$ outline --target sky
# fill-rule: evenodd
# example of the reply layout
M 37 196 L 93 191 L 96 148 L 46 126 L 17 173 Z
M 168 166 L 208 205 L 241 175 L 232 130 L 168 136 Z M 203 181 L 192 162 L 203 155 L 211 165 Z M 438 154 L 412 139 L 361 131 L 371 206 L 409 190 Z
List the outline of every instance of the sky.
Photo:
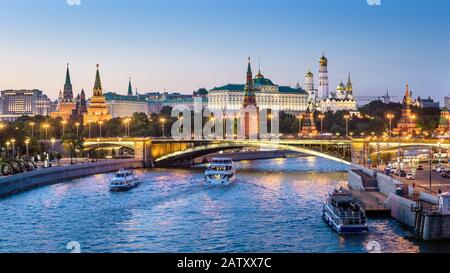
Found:
M 356 96 L 380 96 L 388 90 L 392 95 L 403 96 L 407 81 L 415 95 L 440 99 L 450 93 L 450 1 L 444 0 L 61 0 L 0 0 L 0 89 L 41 89 L 54 100 L 63 87 L 66 63 L 70 63 L 72 83 L 77 94 L 83 87 L 89 97 L 92 93 L 96 64 L 100 64 L 103 89 L 126 94 L 129 76 L 139 92 L 161 91 L 191 93 L 201 87 L 209 89 L 229 83 L 244 83 L 247 59 L 251 56 L 254 73 L 260 67 L 263 75 L 280 85 L 303 84 L 305 74 L 310 67 L 317 83 L 319 57 L 323 50 L 329 61 L 330 86 L 332 90 L 351 72 Z

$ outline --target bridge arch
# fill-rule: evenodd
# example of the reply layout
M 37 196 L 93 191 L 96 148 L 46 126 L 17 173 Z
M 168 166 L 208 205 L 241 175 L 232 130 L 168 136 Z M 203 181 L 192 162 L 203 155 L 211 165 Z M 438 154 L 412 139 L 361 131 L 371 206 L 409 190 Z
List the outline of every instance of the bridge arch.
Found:
M 263 148 L 282 150 L 292 151 L 324 158 L 345 164 L 350 165 L 351 163 L 341 158 L 318 151 L 290 144 L 281 143 L 274 141 L 226 141 L 219 143 L 207 143 L 194 147 L 170 153 L 153 159 L 156 165 L 170 165 L 171 162 L 184 161 L 190 160 L 195 158 L 222 151 L 240 148 L 254 147 Z

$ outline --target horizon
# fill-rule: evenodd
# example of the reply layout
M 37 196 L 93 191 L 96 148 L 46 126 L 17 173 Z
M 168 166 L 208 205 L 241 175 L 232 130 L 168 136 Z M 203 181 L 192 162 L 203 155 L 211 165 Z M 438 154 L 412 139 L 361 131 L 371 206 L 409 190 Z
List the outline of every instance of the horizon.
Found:
M 442 35 L 450 25 L 450 20 L 442 10 L 450 10 L 450 2 L 432 6 L 425 0 L 410 1 L 406 4 L 395 1 L 382 0 L 380 6 L 369 5 L 366 0 L 337 1 L 333 0 L 307 1 L 294 1 L 290 0 L 261 2 L 256 0 L 240 1 L 216 1 L 212 3 L 206 0 L 186 1 L 140 1 L 115 2 L 82 0 L 79 5 L 69 5 L 66 0 L 42 1 L 21 0 L 0 3 L 0 19 L 5 46 L 0 55 L 6 61 L 0 68 L 0 90 L 15 89 L 40 89 L 54 101 L 63 87 L 66 64 L 70 63 L 71 78 L 75 93 L 85 90 L 88 97 L 92 94 L 95 75 L 95 65 L 99 63 L 105 92 L 126 93 L 130 76 L 134 92 L 137 87 L 140 93 L 163 91 L 187 94 L 201 88 L 211 89 L 229 83 L 244 83 L 248 55 L 252 58 L 252 67 L 255 73 L 260 65 L 262 74 L 278 85 L 294 86 L 298 83 L 303 86 L 305 73 L 311 68 L 317 85 L 318 61 L 323 50 L 329 61 L 330 87 L 333 91 L 341 79 L 345 80 L 349 71 L 352 75 L 356 97 L 369 96 L 377 97 L 389 90 L 390 95 L 402 98 L 407 82 L 415 97 L 431 97 L 440 102 L 450 92 L 449 46 L 449 37 Z M 406 13 L 411 20 L 403 19 Z

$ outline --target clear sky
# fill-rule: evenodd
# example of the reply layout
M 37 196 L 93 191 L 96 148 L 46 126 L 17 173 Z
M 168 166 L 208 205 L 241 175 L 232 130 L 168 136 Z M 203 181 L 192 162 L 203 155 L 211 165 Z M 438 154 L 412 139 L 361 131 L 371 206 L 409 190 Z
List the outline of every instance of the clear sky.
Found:
M 450 0 L 381 0 L 381 6 L 369 6 L 366 0 L 127 0 L 81 0 L 81 5 L 69 5 L 66 0 L 15 0 L 0 2 L 0 90 L 7 89 L 37 88 L 43 90 L 52 98 L 56 98 L 59 90 L 63 88 L 66 62 L 71 64 L 72 83 L 76 92 L 84 88 L 89 96 L 92 92 L 96 64 L 100 63 L 104 91 L 126 92 L 129 76 L 133 81 L 133 86 L 142 92 L 166 90 L 170 92 L 189 93 L 201 87 L 212 88 L 223 84 L 245 82 L 247 56 L 252 57 L 255 73 L 260 56 L 262 73 L 277 84 L 294 86 L 298 82 L 303 83 L 305 74 L 310 66 L 317 77 L 318 59 L 324 50 L 329 60 L 330 85 L 333 89 L 348 72 L 352 72 L 356 96 L 380 96 L 387 88 L 393 94 L 402 96 L 407 80 L 415 95 L 430 96 L 441 99 L 450 92 Z

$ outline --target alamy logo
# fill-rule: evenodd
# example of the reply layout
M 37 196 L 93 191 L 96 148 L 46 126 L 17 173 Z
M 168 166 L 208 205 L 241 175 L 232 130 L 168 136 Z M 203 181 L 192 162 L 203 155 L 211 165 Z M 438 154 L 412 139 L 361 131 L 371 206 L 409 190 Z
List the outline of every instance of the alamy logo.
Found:
M 67 4 L 70 6 L 80 6 L 81 4 L 81 0 L 66 0 Z
M 368 5 L 373 6 L 380 6 L 381 4 L 381 0 L 366 0 Z
M 79 242 L 75 241 L 73 241 L 69 242 L 66 246 L 66 249 L 71 251 L 69 252 L 71 253 L 77 253 L 75 254 L 81 253 L 81 246 Z

